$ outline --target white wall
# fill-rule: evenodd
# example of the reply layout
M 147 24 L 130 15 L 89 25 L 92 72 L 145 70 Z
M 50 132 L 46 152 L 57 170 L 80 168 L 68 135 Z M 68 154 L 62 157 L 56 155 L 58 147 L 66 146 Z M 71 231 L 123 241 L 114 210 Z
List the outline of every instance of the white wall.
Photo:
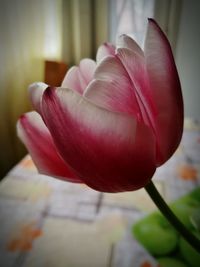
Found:
M 182 9 L 181 13 L 179 33 L 177 42 L 176 53 L 176 60 L 182 86 L 185 108 L 185 117 L 193 117 L 200 120 L 200 0 L 182 0 Z

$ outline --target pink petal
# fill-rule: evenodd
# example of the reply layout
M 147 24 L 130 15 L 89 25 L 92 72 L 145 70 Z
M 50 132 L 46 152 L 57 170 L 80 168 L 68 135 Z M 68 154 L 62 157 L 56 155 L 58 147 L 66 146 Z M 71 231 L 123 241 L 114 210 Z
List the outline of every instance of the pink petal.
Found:
M 154 136 L 151 130 L 144 125 L 139 123 L 131 117 L 122 114 L 110 112 L 104 109 L 100 108 L 88 101 L 72 90 L 59 88 L 48 88 L 45 92 L 43 98 L 43 113 L 49 129 L 60 154 L 72 167 L 85 183 L 96 190 L 106 192 L 114 192 L 134 190 L 142 187 L 150 181 L 155 170 L 155 143 Z
M 139 107 L 136 99 L 135 94 L 126 71 L 120 61 L 116 56 L 108 56 L 102 60 L 100 64 L 98 65 L 94 76 L 95 80 L 92 81 L 84 93 L 84 97 L 90 100 L 94 103 L 110 111 L 122 112 L 123 113 L 132 114 L 140 120 L 141 115 Z
M 99 47 L 97 53 L 96 58 L 97 62 L 99 62 L 105 57 L 111 55 L 115 55 L 115 46 L 110 43 L 105 43 Z
M 153 125 L 154 124 L 153 115 L 154 110 L 150 93 L 147 74 L 146 72 L 144 58 L 128 49 L 124 48 L 125 49 L 118 49 L 116 56 L 110 56 L 106 58 L 98 65 L 94 76 L 95 80 L 91 83 L 89 85 L 84 94 L 84 96 L 96 104 L 111 111 L 115 111 L 134 115 L 135 118 L 154 128 Z
M 154 119 L 155 113 L 155 107 L 154 107 L 151 93 L 145 64 L 144 57 L 128 49 L 124 48 L 122 49 L 118 49 L 117 51 L 117 55 L 121 62 L 128 75 L 131 84 L 135 94 L 136 100 L 138 104 L 141 114 L 143 121 L 146 125 L 148 125 L 154 129 L 155 127 Z
M 113 112 L 118 112 L 128 114 L 133 114 L 136 119 L 137 117 L 138 121 L 142 121 L 141 114 L 138 105 L 136 101 L 134 92 L 132 92 L 132 88 L 131 88 L 129 83 L 126 84 L 126 80 L 122 82 L 118 83 L 118 80 L 112 81 L 101 80 L 95 79 L 89 85 L 84 95 L 87 99 L 99 106 Z M 122 83 L 126 85 L 124 85 L 126 89 L 127 90 L 122 90 Z M 133 104 L 134 102 L 135 100 L 135 105 Z
M 30 112 L 23 115 L 19 120 L 17 126 L 18 135 L 29 151 L 32 158 L 40 173 L 56 177 L 63 180 L 74 182 L 82 183 L 82 181 L 73 173 L 69 167 L 63 160 L 58 153 L 54 144 L 51 136 L 47 128 L 43 122 L 39 114 L 35 112 Z
M 118 49 L 119 48 L 127 48 L 131 50 L 136 53 L 137 53 L 142 56 L 144 56 L 144 54 L 142 50 L 138 44 L 130 37 L 128 35 L 122 34 L 124 35 L 119 36 L 117 44 Z
M 158 114 L 156 119 L 157 129 L 157 149 L 158 147 L 157 156 L 157 164 L 160 165 L 164 163 L 174 152 L 179 144 L 181 139 L 183 127 L 183 103 L 180 83 L 171 48 L 169 43 L 166 37 L 155 21 L 151 19 L 149 19 L 147 36 L 145 44 L 145 54 L 148 73 L 154 101 L 157 107 Z
M 72 89 L 82 94 L 89 83 L 92 80 L 96 65 L 95 61 L 94 61 L 90 59 L 82 59 L 78 67 L 76 66 L 72 66 L 74 67 L 70 68 L 65 77 L 62 83 L 62 87 L 64 87 Z
M 48 86 L 48 85 L 42 82 L 37 82 L 32 84 L 31 84 L 28 89 L 29 93 L 30 99 L 32 103 L 33 108 L 38 112 L 41 113 L 41 109 L 40 104 L 41 104 L 41 100 L 43 93 Z

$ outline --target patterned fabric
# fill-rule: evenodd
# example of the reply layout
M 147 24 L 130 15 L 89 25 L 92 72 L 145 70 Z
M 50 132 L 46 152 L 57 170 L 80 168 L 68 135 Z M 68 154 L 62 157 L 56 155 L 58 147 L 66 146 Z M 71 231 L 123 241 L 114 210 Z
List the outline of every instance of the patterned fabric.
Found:
M 17 166 L 10 171 L 0 184 L 0 266 L 9 267 L 13 266 L 40 267 L 48 266 L 53 267 L 84 267 L 88 266 L 103 267 L 157 267 L 158 265 L 153 257 L 131 236 L 131 225 L 156 208 L 143 189 L 134 192 L 111 194 L 103 194 L 95 191 L 84 185 L 74 184 L 57 180 L 50 177 L 38 174 L 29 156 L 26 156 Z M 187 193 L 200 184 L 200 124 L 191 120 L 186 120 L 183 138 L 180 146 L 176 153 L 165 165 L 158 169 L 153 180 L 166 201 L 172 201 Z

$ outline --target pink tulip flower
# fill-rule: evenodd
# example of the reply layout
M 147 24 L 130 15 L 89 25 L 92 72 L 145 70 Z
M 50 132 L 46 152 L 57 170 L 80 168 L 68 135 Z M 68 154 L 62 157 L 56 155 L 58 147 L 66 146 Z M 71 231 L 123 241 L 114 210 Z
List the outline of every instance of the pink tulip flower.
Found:
M 136 190 L 147 185 L 150 181 L 156 169 L 170 158 L 177 148 L 181 139 L 183 128 L 183 105 L 180 82 L 169 42 L 165 35 L 153 19 L 149 19 L 144 51 L 127 35 L 120 36 L 117 48 L 107 42 L 98 48 L 97 57 L 97 62 L 89 59 L 82 60 L 79 66 L 72 67 L 67 73 L 60 88 L 50 87 L 43 83 L 36 83 L 30 86 L 29 91 L 31 100 L 34 108 L 37 112 L 30 112 L 22 115 L 18 122 L 18 135 L 26 146 L 40 173 L 56 177 L 67 181 L 84 183 L 96 190 L 104 192 L 115 192 Z

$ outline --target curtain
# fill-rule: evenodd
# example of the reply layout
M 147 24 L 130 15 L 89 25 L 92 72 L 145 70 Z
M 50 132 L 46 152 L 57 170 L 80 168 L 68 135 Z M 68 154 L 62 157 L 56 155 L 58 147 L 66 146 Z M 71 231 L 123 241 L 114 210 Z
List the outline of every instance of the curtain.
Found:
M 108 0 L 63 0 L 62 17 L 63 15 L 63 44 L 62 57 L 69 65 L 78 64 L 82 58 L 88 57 L 95 59 L 97 49 L 100 44 L 108 40 Z
M 143 47 L 143 43 L 147 24 L 147 18 L 152 17 L 156 20 L 167 35 L 169 39 L 172 46 L 173 52 L 175 53 L 176 44 L 178 33 L 179 20 L 182 0 L 124 0 L 108 0 L 110 9 L 109 10 L 109 26 L 110 30 L 109 39 L 113 42 L 115 42 L 117 36 L 123 33 L 126 33 L 130 35 Z
M 36 81 L 42 81 L 44 77 L 44 59 L 48 57 L 60 60 L 61 57 L 62 27 L 61 0 L 0 0 L 0 89 L 0 178 L 9 170 L 11 166 L 19 160 L 25 152 L 25 150 L 16 136 L 16 122 L 19 116 L 30 109 L 30 104 L 28 99 L 27 90 L 28 85 Z
M 168 37 L 174 53 L 175 56 L 176 54 L 176 49 L 178 34 L 180 21 L 180 17 L 182 4 L 182 0 L 172 0 L 174 1 L 168 0 L 154 0 L 155 2 L 154 17 L 157 21 L 161 27 L 164 30 Z

